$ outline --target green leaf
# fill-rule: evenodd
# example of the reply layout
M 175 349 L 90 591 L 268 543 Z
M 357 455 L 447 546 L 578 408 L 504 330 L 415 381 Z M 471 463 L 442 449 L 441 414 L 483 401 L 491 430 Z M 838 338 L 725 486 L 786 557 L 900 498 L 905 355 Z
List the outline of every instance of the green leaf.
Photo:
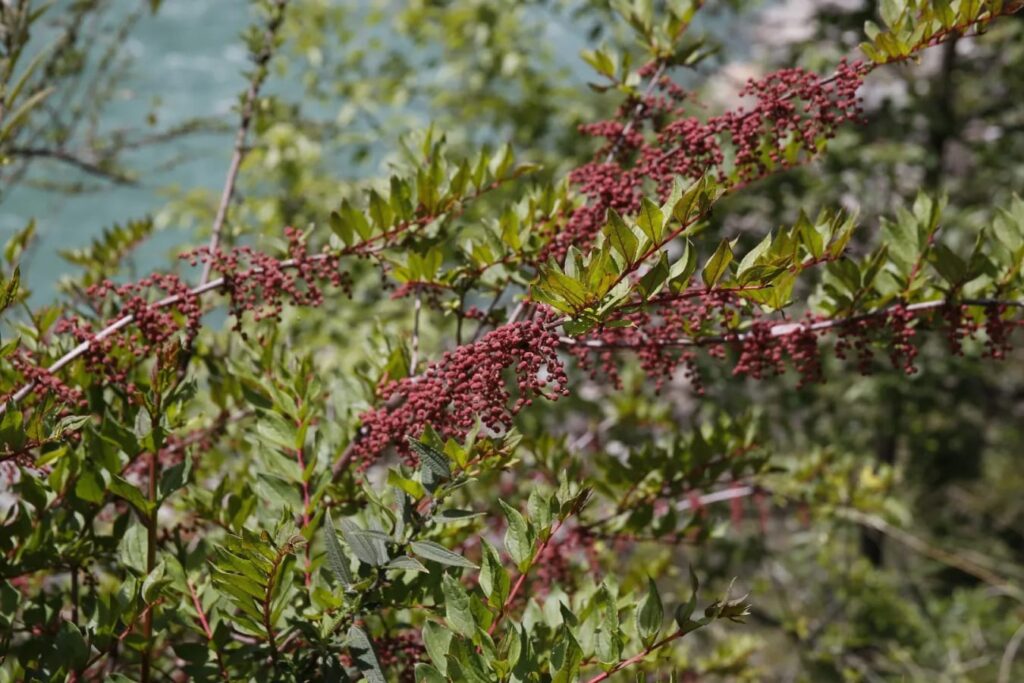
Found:
M 453 635 L 451 631 L 436 622 L 428 621 L 422 627 L 421 635 L 427 654 L 443 675 L 447 670 L 447 657 Z
M 577 680 L 577 676 L 583 659 L 583 652 L 576 640 L 568 629 L 563 627 L 558 641 L 552 649 L 551 657 L 552 683 L 569 683 Z
M 482 539 L 482 551 L 481 568 L 479 576 L 479 584 L 490 605 L 497 608 L 501 606 L 509 595 L 511 583 L 510 579 L 501 562 L 497 550 L 486 539 Z
M 324 513 L 324 524 L 322 528 L 329 566 L 334 575 L 344 588 L 349 588 L 354 580 L 349 568 L 347 559 L 337 538 L 337 534 L 329 510 Z
M 124 534 L 119 544 L 119 548 L 121 560 L 124 565 L 135 570 L 140 575 L 146 574 L 147 562 L 147 531 L 143 525 L 136 523 L 132 523 Z
M 458 634 L 471 639 L 476 632 L 476 624 L 472 613 L 470 598 L 465 588 L 452 576 L 445 574 L 442 580 L 442 588 L 445 600 L 446 622 Z
M 533 546 L 533 539 L 526 521 L 518 510 L 511 507 L 499 498 L 499 503 L 508 522 L 508 526 L 504 538 L 505 547 L 509 555 L 520 571 L 525 571 L 532 560 Z
M 475 569 L 476 565 L 460 555 L 451 551 L 438 543 L 431 541 L 413 541 L 410 545 L 413 552 L 425 559 L 449 566 L 461 567 Z
M 967 274 L 967 263 L 944 244 L 936 244 L 929 253 L 929 260 L 938 272 L 950 285 L 955 287 L 962 284 Z
M 602 585 L 595 598 L 598 622 L 595 638 L 595 647 L 598 657 L 601 662 L 612 664 L 617 663 L 621 657 L 622 647 L 618 614 L 615 602 L 606 585 Z
M 416 683 L 446 683 L 447 679 L 434 667 L 430 664 L 418 662 L 414 670 Z
M 648 647 L 656 641 L 661 630 L 664 618 L 664 608 L 655 582 L 649 578 L 647 594 L 636 611 L 637 630 L 644 645 Z
M 371 641 L 365 632 L 357 626 L 353 626 L 349 629 L 347 641 L 349 653 L 356 665 L 357 669 L 361 672 L 368 683 L 387 683 Z
M 338 211 L 332 211 L 329 216 L 329 222 L 332 230 L 342 241 L 347 246 L 351 246 L 354 238 L 354 233 L 351 224 L 344 220 Z
M 184 487 L 188 482 L 188 478 L 191 472 L 192 458 L 186 457 L 182 462 L 165 469 L 161 477 L 159 485 L 159 500 L 163 501 L 176 491 Z
M 644 196 L 641 202 L 641 207 L 637 219 L 637 224 L 641 231 L 650 239 L 653 244 L 658 244 L 664 233 L 664 215 L 659 206 Z
M 20 265 L 14 269 L 10 279 L 4 284 L 0 293 L 0 312 L 8 308 L 13 302 L 17 294 L 20 284 Z
M 381 566 L 389 560 L 386 548 L 383 543 L 373 538 L 350 520 L 342 519 L 340 524 L 342 535 L 353 552 L 359 560 L 372 566 Z
M 733 254 L 730 242 L 729 240 L 723 239 L 719 244 L 716 250 L 706 263 L 702 272 L 702 278 L 705 284 L 709 288 L 713 288 L 719 281 L 727 271 L 729 265 L 733 259 Z
M 399 472 L 393 468 L 388 470 L 387 480 L 387 484 L 393 486 L 407 494 L 417 501 L 426 495 L 426 490 L 420 482 L 405 477 Z
M 82 669 L 87 663 L 89 659 L 89 648 L 81 632 L 77 626 L 69 621 L 62 621 L 54 643 L 60 660 L 68 671 Z
M 737 266 L 736 274 L 738 278 L 742 278 L 743 274 L 755 266 L 768 251 L 772 244 L 773 238 L 772 233 L 769 232 L 759 244 L 753 249 L 747 253 Z
M 302 444 L 296 444 L 297 432 L 295 428 L 276 414 L 270 413 L 261 413 L 260 418 L 257 423 L 257 432 L 260 436 L 281 448 L 292 451 Z
M 452 523 L 465 521 L 485 516 L 485 513 L 474 512 L 469 510 L 447 509 L 435 514 L 432 518 L 433 521 L 440 524 Z
M 634 264 L 639 246 L 639 241 L 631 229 L 614 209 L 609 209 L 605 234 L 612 247 L 622 255 L 628 265 Z
M 699 581 L 691 565 L 689 571 L 691 583 L 691 596 L 687 603 L 681 603 L 677 608 L 674 616 L 677 626 L 681 629 L 686 629 L 692 615 L 696 607 L 698 591 L 700 586 Z
M 665 284 L 669 277 L 670 271 L 668 264 L 666 252 L 662 251 L 657 262 L 642 276 L 637 286 L 641 294 L 646 298 L 650 298 L 659 292 Z
M 428 491 L 433 491 L 440 482 L 451 478 L 450 464 L 447 455 L 427 444 L 410 437 L 408 441 L 413 450 L 420 459 L 420 466 L 421 478 Z
M 690 240 L 686 240 L 683 253 L 677 261 L 673 263 L 669 270 L 668 278 L 673 287 L 681 290 L 686 288 L 692 275 L 696 272 L 697 264 L 697 257 L 696 250 L 693 246 Z
M 393 559 L 386 565 L 386 569 L 408 570 L 427 573 L 429 570 L 425 566 L 413 557 L 406 555 L 402 555 Z
M 130 483 L 119 475 L 113 475 L 108 489 L 115 495 L 122 498 L 129 503 L 138 511 L 140 515 L 147 517 L 151 514 L 154 504 L 153 502 L 149 501 L 137 487 Z
M 534 488 L 529 495 L 527 508 L 529 513 L 530 519 L 538 530 L 547 530 L 551 525 L 553 516 L 550 498 L 543 494 L 538 488 Z

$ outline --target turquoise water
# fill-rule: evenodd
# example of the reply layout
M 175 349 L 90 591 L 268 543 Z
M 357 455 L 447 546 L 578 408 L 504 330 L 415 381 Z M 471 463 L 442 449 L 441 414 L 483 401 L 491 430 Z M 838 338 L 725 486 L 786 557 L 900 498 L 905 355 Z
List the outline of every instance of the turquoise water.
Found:
M 248 0 L 167 0 L 157 15 L 144 14 L 124 47 L 133 59 L 126 77 L 117 81 L 117 90 L 102 119 L 106 130 L 129 127 L 145 133 L 165 130 L 194 117 L 218 116 L 222 121 L 234 123 L 233 106 L 246 81 L 242 73 L 248 64 L 247 53 L 238 35 L 251 19 Z M 57 253 L 60 249 L 82 247 L 112 223 L 156 213 L 167 200 L 157 191 L 168 186 L 217 188 L 222 184 L 231 151 L 231 132 L 187 136 L 172 143 L 146 147 L 125 157 L 126 166 L 139 171 L 142 182 L 136 186 L 111 185 L 56 162 L 41 160 L 32 176 L 69 183 L 84 182 L 96 190 L 79 194 L 65 194 L 21 183 L 6 193 L 0 206 L 0 239 L 4 239 L 34 216 L 39 239 L 23 263 L 22 272 L 39 301 L 53 296 L 57 275 L 67 268 Z M 163 260 L 168 250 L 184 236 L 171 227 L 161 232 L 141 253 L 139 267 L 147 268 Z M 139 5 L 139 0 L 114 0 L 110 19 L 123 17 Z M 157 114 L 156 126 L 148 126 L 146 119 L 150 112 Z

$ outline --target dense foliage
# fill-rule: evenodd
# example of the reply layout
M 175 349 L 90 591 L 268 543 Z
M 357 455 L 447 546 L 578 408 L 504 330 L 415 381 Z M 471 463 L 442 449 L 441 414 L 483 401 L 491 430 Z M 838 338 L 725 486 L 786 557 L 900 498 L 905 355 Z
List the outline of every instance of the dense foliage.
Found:
M 708 9 L 698 0 L 658 3 L 401 2 L 394 12 L 315 0 L 263 0 L 246 40 L 252 63 L 239 103 L 229 170 L 218 199 L 197 192 L 174 197 L 161 219 L 200 226 L 201 243 L 182 247 L 166 270 L 133 277 L 133 251 L 156 230 L 152 218 L 127 216 L 85 249 L 70 251 L 59 303 L 38 304 L 26 282 L 51 276 L 18 267 L 33 242 L 33 223 L 7 240 L 0 294 L 0 465 L 5 484 L 0 542 L 0 680 L 398 680 L 433 681 L 776 680 L 1016 680 L 1024 675 L 1024 555 L 1018 354 L 1013 343 L 1024 306 L 1024 200 L 1019 197 L 1024 48 L 1019 2 L 990 0 L 884 0 L 870 9 L 838 2 L 810 15 L 802 38 L 765 52 L 778 66 L 731 88 L 728 42 L 706 25 L 748 21 L 742 2 Z M 40 157 L 66 162 L 108 183 L 131 179 L 124 140 L 88 143 L 89 162 L 69 151 L 80 139 L 53 107 L 97 70 L 74 28 L 106 3 L 0 1 L 0 181 L 23 183 Z M 589 91 L 577 89 L 535 39 L 553 19 L 590 32 L 583 60 L 595 71 Z M 306 90 L 301 104 L 266 90 L 280 73 Z M 459 76 L 457 85 L 426 78 L 436 64 Z M 905 96 L 872 102 L 895 78 Z M 337 118 L 317 118 L 339 98 L 346 102 Z M 399 150 L 376 164 L 377 142 Z M 339 183 L 339 160 L 356 169 Z

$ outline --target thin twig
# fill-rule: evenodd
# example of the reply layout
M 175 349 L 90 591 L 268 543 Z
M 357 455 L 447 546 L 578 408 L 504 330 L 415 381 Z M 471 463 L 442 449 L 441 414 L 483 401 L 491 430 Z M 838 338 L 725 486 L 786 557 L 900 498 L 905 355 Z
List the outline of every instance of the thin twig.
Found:
M 200 624 L 215 654 L 220 672 L 222 678 L 226 681 L 230 680 L 221 652 L 215 641 L 213 632 L 199 598 L 197 592 L 190 579 L 186 579 L 186 584 L 190 594 L 193 606 L 197 613 Z
M 267 66 L 272 56 L 277 33 L 283 22 L 285 6 L 289 0 L 275 0 L 274 10 L 267 24 L 260 52 L 254 57 L 255 67 L 241 107 L 239 127 L 236 132 L 233 151 L 227 174 L 211 230 L 211 236 L 208 248 L 211 254 L 218 249 L 229 206 L 234 195 L 236 183 L 241 164 L 247 152 L 246 140 L 252 121 L 256 102 L 267 75 Z M 213 265 L 212 257 L 204 265 L 200 280 L 200 286 L 209 280 Z
M 601 673 L 587 681 L 587 683 L 599 683 L 608 679 L 616 673 L 632 665 L 643 661 L 648 655 L 670 643 L 683 637 L 690 632 L 680 628 L 661 640 L 645 648 L 640 652 L 627 659 L 621 661 L 609 670 Z
M 419 349 L 419 341 L 420 321 L 422 305 L 420 292 L 417 290 L 414 302 L 413 327 L 410 356 L 409 375 L 415 375 L 418 363 Z
M 1008 643 L 1001 658 L 997 681 L 1000 683 L 1010 683 L 1011 679 L 1013 661 L 1024 639 L 1024 623 L 1022 623 L 1015 632 Z
M 636 123 L 646 107 L 646 102 L 653 92 L 666 68 L 666 63 L 662 61 L 651 78 L 645 90 L 623 128 L 617 136 L 605 159 L 605 165 L 612 162 L 619 148 Z
M 90 160 L 63 149 L 57 149 L 38 147 L 16 147 L 8 150 L 8 154 L 12 157 L 31 158 L 47 158 L 67 164 L 94 176 L 100 177 L 120 185 L 138 185 L 136 180 L 113 169 L 105 168 L 99 163 Z
M 1024 591 L 994 571 L 962 555 L 934 546 L 926 541 L 906 531 L 887 522 L 878 516 L 866 514 L 856 509 L 839 509 L 836 514 L 851 521 L 876 530 L 895 540 L 901 544 L 911 549 L 946 565 L 955 568 L 988 584 L 1005 594 L 1024 603 Z

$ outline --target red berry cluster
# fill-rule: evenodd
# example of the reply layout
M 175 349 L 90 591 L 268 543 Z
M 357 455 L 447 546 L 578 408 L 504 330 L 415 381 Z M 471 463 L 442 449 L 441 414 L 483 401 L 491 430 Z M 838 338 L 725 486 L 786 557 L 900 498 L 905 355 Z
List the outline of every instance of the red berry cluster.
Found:
M 577 582 L 583 575 L 572 567 L 573 560 L 578 558 L 588 564 L 591 572 L 597 572 L 600 566 L 595 545 L 596 540 L 592 532 L 579 526 L 575 526 L 561 529 L 538 556 L 534 564 L 530 595 L 546 596 L 554 586 L 559 586 L 567 590 L 577 587 Z
M 786 367 L 785 360 L 787 356 L 800 376 L 799 387 L 822 379 L 822 366 L 817 334 L 806 324 L 787 334 L 776 336 L 772 334 L 773 323 L 765 320 L 756 320 L 734 345 L 738 351 L 738 356 L 732 372 L 737 376 L 745 375 L 755 379 L 762 379 L 768 372 L 778 376 L 784 374 Z
M 373 639 L 373 645 L 381 667 L 386 669 L 391 668 L 397 671 L 397 680 L 403 683 L 412 683 L 417 679 L 414 672 L 416 663 L 422 661 L 426 651 L 419 634 L 414 632 L 408 632 Z
M 79 406 L 84 404 L 84 395 L 79 389 L 67 385 L 46 368 L 41 367 L 31 352 L 23 348 L 17 348 L 9 358 L 12 368 L 17 372 L 21 374 L 25 383 L 30 383 L 41 388 L 37 395 L 53 397 L 57 402 L 70 406 Z M 15 392 L 15 387 L 12 382 L 11 390 L 0 395 L 0 405 L 8 401 Z
M 780 167 L 790 166 L 803 154 L 816 155 L 822 141 L 834 137 L 837 128 L 845 122 L 860 119 L 861 108 L 857 92 L 868 69 L 860 62 L 842 61 L 831 77 L 824 79 L 800 69 L 784 69 L 759 80 L 750 80 L 740 94 L 757 99 L 751 109 L 740 108 L 705 120 L 686 114 L 686 92 L 665 76 L 659 79 L 655 93 L 626 103 L 613 120 L 580 126 L 584 135 L 607 138 L 608 142 L 590 162 L 570 173 L 570 179 L 588 199 L 551 238 L 540 258 L 562 261 L 569 246 L 587 247 L 602 228 L 608 208 L 623 214 L 635 213 L 646 186 L 655 185 L 664 199 L 678 176 L 695 180 L 716 169 L 720 183 L 733 186 L 753 181 Z M 640 132 L 647 121 L 654 133 L 649 139 Z M 636 123 L 630 128 L 624 121 L 632 116 Z M 646 66 L 644 72 L 654 71 L 653 65 Z
M 601 373 L 610 380 L 616 388 L 621 388 L 616 362 L 615 349 L 628 348 L 635 352 L 645 373 L 655 381 L 655 389 L 658 393 L 680 365 L 699 395 L 703 392 L 696 366 L 696 347 L 684 347 L 678 343 L 681 337 L 695 338 L 720 335 L 728 332 L 727 323 L 738 318 L 744 304 L 734 293 L 722 290 L 701 290 L 689 291 L 625 313 L 621 318 L 629 326 L 619 327 L 603 327 L 588 335 L 588 339 L 597 342 L 596 348 L 578 344 L 570 349 L 584 369 L 590 369 L 592 378 Z M 724 350 L 720 345 L 708 348 L 711 355 L 721 355 Z
M 406 444 L 406 436 L 419 436 L 429 423 L 443 437 L 460 439 L 466 436 L 479 418 L 486 428 L 501 433 L 512 427 L 512 417 L 531 403 L 534 395 L 554 399 L 567 394 L 567 379 L 564 368 L 557 355 L 558 337 L 549 327 L 552 315 L 541 311 L 535 319 L 505 325 L 485 335 L 478 341 L 447 352 L 420 375 L 389 382 L 380 389 L 381 406 L 367 411 L 361 417 L 362 435 L 354 447 L 354 456 L 361 461 L 360 469 L 364 470 L 391 445 L 410 463 L 416 465 L 415 457 Z M 514 376 L 517 390 L 514 401 L 506 382 L 506 371 Z
M 89 370 L 104 377 L 107 382 L 122 384 L 127 380 L 128 371 L 134 363 L 151 356 L 180 332 L 186 345 L 190 345 L 198 331 L 202 311 L 198 296 L 177 276 L 172 274 L 153 274 L 137 282 L 119 285 L 107 280 L 89 287 L 86 291 L 96 310 L 116 309 L 118 318 L 130 315 L 134 318 L 132 326 L 128 332 L 98 338 L 93 323 L 76 315 L 60 319 L 54 330 L 59 334 L 70 334 L 78 343 L 87 342 L 90 346 L 83 356 Z M 176 299 L 173 304 L 160 307 L 153 304 L 165 297 Z
M 175 274 L 154 274 L 133 283 L 117 284 L 108 280 L 91 286 L 85 292 L 96 311 L 113 312 L 115 321 L 131 315 L 131 326 L 101 335 L 97 323 L 76 315 L 60 319 L 54 329 L 55 333 L 69 335 L 78 343 L 87 343 L 88 347 L 82 356 L 88 369 L 111 384 L 124 385 L 130 394 L 135 390 L 127 381 L 129 372 L 136 363 L 151 356 L 177 336 L 188 347 L 198 333 L 202 314 L 200 296 Z M 226 252 L 202 248 L 184 255 L 192 264 L 212 262 L 225 279 L 222 288 L 230 297 L 230 307 L 236 318 L 235 327 L 239 330 L 244 312 L 251 311 L 256 320 L 278 319 L 285 303 L 301 306 L 319 306 L 324 300 L 319 282 L 325 280 L 348 291 L 348 280 L 338 271 L 338 257 L 328 253 L 313 255 L 307 253 L 305 237 L 297 230 L 287 227 L 284 234 L 288 241 L 288 260 L 279 260 L 245 246 Z M 15 357 L 12 363 L 27 381 L 39 384 L 64 403 L 76 404 L 82 401 L 81 393 L 62 384 L 53 375 L 24 357 Z
M 230 297 L 230 310 L 235 318 L 235 330 L 240 332 L 243 315 L 248 311 L 256 322 L 267 319 L 280 321 L 284 305 L 317 307 L 323 303 L 323 292 L 317 282 L 325 280 L 349 293 L 350 283 L 340 270 L 338 257 L 325 251 L 318 255 L 308 254 L 304 233 L 289 226 L 284 232 L 288 245 L 289 260 L 283 261 L 246 246 L 239 247 L 227 252 L 203 247 L 182 256 L 192 265 L 212 263 L 212 269 L 222 275 L 224 282 L 222 289 Z
M 760 317 L 732 292 L 715 290 L 689 293 L 679 298 L 662 301 L 622 316 L 630 327 L 600 327 L 570 349 L 584 369 L 589 369 L 593 377 L 602 372 L 619 388 L 616 350 L 629 349 L 636 354 L 646 375 L 655 379 L 657 391 L 682 363 L 698 394 L 703 392 L 695 364 L 697 348 L 704 348 L 709 356 L 725 361 L 729 348 L 735 351 L 733 375 L 762 379 L 770 374 L 781 375 L 789 364 L 800 374 L 800 386 L 822 380 L 822 355 L 819 338 L 827 330 L 836 336 L 835 354 L 841 361 L 853 356 L 861 373 L 870 374 L 874 363 L 873 345 L 887 349 L 893 367 L 909 375 L 918 371 L 914 363 L 919 353 L 917 328 L 944 329 L 953 350 L 962 356 L 962 341 L 985 331 L 985 355 L 1003 359 L 1012 347 L 1010 336 L 1018 324 L 1007 316 L 1006 304 L 984 305 L 984 323 L 977 323 L 960 304 L 918 311 L 899 303 L 881 312 L 833 323 L 825 316 L 810 316 L 786 329 Z M 732 327 L 738 319 L 752 321 L 741 334 Z

